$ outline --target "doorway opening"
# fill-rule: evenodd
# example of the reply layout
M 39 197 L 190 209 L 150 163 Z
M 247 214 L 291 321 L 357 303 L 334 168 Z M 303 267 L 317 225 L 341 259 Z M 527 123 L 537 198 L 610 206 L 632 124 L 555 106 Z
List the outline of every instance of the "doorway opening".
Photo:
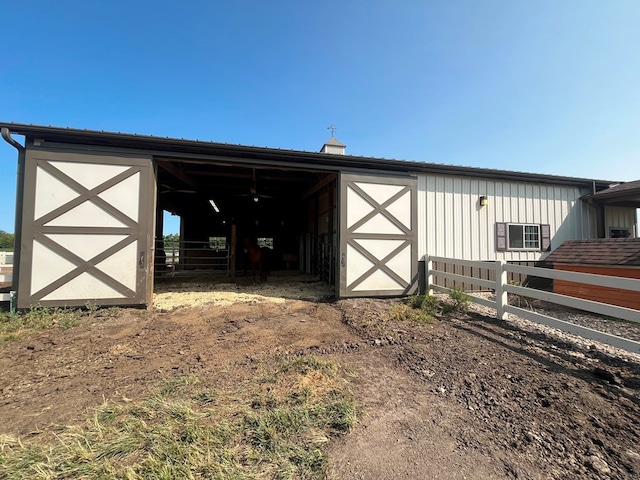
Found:
M 196 161 L 174 158 L 156 158 L 157 170 L 157 209 L 159 213 L 156 224 L 156 277 L 171 274 L 191 275 L 223 271 L 231 279 L 249 275 L 243 244 L 247 239 L 268 250 L 269 272 L 300 272 L 320 278 L 332 286 L 335 282 L 338 220 L 337 199 L 337 173 L 259 164 L 236 164 L 220 161 Z M 174 232 L 169 232 L 168 220 L 178 224 L 177 253 Z M 170 244 L 165 240 L 167 236 L 173 240 Z

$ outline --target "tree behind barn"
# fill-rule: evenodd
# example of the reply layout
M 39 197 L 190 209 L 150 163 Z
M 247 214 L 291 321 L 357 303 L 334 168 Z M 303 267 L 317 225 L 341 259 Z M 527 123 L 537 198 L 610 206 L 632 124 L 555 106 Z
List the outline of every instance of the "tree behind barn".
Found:
M 14 243 L 15 241 L 14 234 L 8 233 L 4 231 L 0 230 L 0 250 L 13 250 L 14 248 Z

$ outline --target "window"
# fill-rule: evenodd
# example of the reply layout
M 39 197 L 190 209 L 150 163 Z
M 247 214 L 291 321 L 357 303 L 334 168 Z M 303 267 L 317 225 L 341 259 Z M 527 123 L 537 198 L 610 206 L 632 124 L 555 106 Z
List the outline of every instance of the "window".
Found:
M 271 249 L 273 249 L 273 238 L 269 238 L 261 237 L 262 238 L 257 238 L 257 242 L 259 247 L 261 248 L 265 247 Z
M 217 251 L 222 250 L 227 250 L 226 237 L 221 236 L 223 237 L 209 237 L 209 247 Z
M 548 250 L 550 247 L 550 226 L 547 224 L 518 224 L 496 223 L 496 238 L 498 251 L 517 250 Z
M 629 229 L 623 228 L 610 228 L 609 231 L 609 238 L 627 238 L 631 237 L 631 233 Z
M 508 227 L 508 245 L 509 249 L 540 249 L 540 238 L 539 225 L 531 225 L 509 224 Z

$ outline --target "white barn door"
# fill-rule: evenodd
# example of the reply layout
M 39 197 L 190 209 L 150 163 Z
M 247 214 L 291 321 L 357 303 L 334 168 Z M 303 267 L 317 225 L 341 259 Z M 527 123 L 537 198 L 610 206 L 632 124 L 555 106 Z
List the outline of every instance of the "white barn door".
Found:
M 88 303 L 100 305 L 144 305 L 151 302 L 155 195 L 155 183 L 151 157 L 88 154 L 28 150 L 25 165 L 21 250 L 18 292 L 18 308 L 25 308 L 38 304 L 45 306 L 83 306 Z
M 340 221 L 340 260 L 339 297 L 396 296 L 411 294 L 417 292 L 417 180 L 413 177 L 366 176 L 353 174 L 341 174 Z

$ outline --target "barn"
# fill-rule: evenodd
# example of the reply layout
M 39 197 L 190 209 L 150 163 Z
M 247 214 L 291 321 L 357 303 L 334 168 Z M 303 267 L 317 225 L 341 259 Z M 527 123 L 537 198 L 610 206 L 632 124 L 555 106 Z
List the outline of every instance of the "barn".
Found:
M 99 305 L 151 305 L 155 270 L 162 269 L 163 211 L 180 216 L 182 239 L 206 250 L 212 238 L 223 239 L 234 249 L 242 237 L 269 239 L 277 267 L 296 268 L 335 283 L 338 297 L 410 295 L 419 289 L 419 262 L 428 254 L 473 260 L 504 260 L 527 264 L 536 263 L 565 240 L 595 238 L 608 214 L 607 198 L 593 196 L 612 187 L 613 182 L 598 180 L 347 155 L 344 145 L 332 137 L 317 151 L 299 151 L 99 131 L 0 122 L 3 138 L 17 149 L 18 164 L 15 259 L 13 284 L 19 309 L 32 305 L 75 306 L 93 302 Z M 615 206 L 616 226 L 637 234 L 635 211 L 637 203 Z

